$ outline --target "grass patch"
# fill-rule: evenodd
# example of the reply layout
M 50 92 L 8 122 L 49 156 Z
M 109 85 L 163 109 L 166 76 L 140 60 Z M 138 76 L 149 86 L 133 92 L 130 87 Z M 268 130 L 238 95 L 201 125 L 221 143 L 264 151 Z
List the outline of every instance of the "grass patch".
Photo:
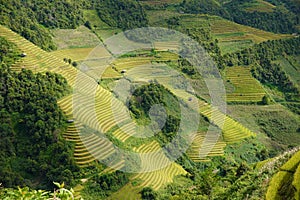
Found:
M 140 188 L 138 187 L 136 187 L 130 183 L 127 184 L 119 190 L 111 195 L 111 196 L 106 199 L 108 200 L 125 199 L 132 199 L 136 200 L 141 199 L 141 196 L 139 192 L 140 192 Z
M 232 53 L 243 49 L 251 47 L 254 43 L 253 44 L 252 40 L 234 40 L 232 41 L 224 41 L 219 43 L 219 47 L 220 47 L 222 55 L 223 54 Z
M 112 27 L 104 22 L 105 21 L 102 21 L 98 15 L 96 10 L 84 10 L 83 14 L 84 14 L 85 19 L 90 22 L 91 27 L 95 34 L 103 40 L 104 40 L 122 31 L 121 29 L 114 27 Z
M 275 141 L 283 145 L 287 146 L 292 145 L 292 146 L 296 146 L 300 144 L 300 136 L 299 129 L 300 131 L 299 122 L 299 118 L 291 113 L 286 111 L 278 111 L 274 110 L 276 111 L 264 112 L 259 112 L 255 114 L 254 113 L 255 118 L 261 129 L 267 136 L 271 138 Z
M 285 58 L 283 57 L 275 61 L 275 62 L 279 64 L 290 77 L 293 82 L 299 86 L 300 86 L 300 56 L 285 56 Z
M 78 48 L 85 48 L 94 47 L 100 44 L 100 42 L 96 35 L 92 33 L 89 29 L 83 26 L 81 26 L 76 29 L 58 29 L 52 30 L 52 32 L 54 36 L 53 40 L 59 49 Z
M 251 130 L 257 133 L 257 139 L 261 141 L 272 154 L 275 155 L 280 151 L 287 149 L 288 145 L 293 144 L 299 145 L 299 139 L 297 144 L 297 142 L 293 137 L 299 138 L 299 134 L 296 127 L 300 124 L 298 116 L 294 114 L 289 111 L 284 107 L 279 104 L 275 104 L 266 106 L 250 105 L 236 105 L 227 105 L 227 112 L 231 117 Z M 277 136 L 273 138 L 266 137 L 266 133 L 264 129 L 268 130 L 270 134 Z M 277 125 L 277 120 L 281 121 L 281 123 Z M 275 141 L 277 137 L 281 139 L 279 141 Z M 286 141 L 283 145 L 282 140 Z

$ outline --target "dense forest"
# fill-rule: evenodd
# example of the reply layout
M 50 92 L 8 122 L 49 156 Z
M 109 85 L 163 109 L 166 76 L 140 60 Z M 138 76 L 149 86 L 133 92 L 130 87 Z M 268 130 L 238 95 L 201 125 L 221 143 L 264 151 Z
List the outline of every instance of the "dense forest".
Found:
M 65 181 L 69 186 L 74 184 L 75 174 L 79 169 L 75 163 L 72 154 L 72 145 L 63 139 L 61 134 L 65 126 L 66 119 L 56 102 L 56 100 L 66 94 L 69 88 L 65 79 L 60 75 L 48 72 L 45 74 L 34 74 L 30 71 L 26 70 L 17 73 L 10 71 L 10 64 L 19 57 L 20 53 L 13 44 L 7 41 L 3 38 L 0 38 L 1 53 L 0 58 L 1 62 L 0 79 L 1 96 L 0 97 L 0 134 L 1 141 L 0 172 L 1 182 L 4 187 L 29 186 L 43 188 L 49 188 L 53 187 L 53 181 Z
M 122 0 L 112 1 L 102 0 L 96 3 L 96 9 L 101 19 L 108 24 L 113 27 L 117 27 L 122 29 L 125 30 L 134 28 L 143 27 L 147 26 L 147 20 L 145 12 L 143 8 L 136 1 L 132 0 Z

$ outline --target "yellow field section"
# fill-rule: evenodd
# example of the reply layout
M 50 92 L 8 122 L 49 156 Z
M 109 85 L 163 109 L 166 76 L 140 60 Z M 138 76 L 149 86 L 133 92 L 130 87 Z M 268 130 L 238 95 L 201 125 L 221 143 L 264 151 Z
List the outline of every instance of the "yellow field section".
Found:
M 179 49 L 179 45 L 178 42 L 154 42 L 153 45 L 155 49 L 163 51 L 173 50 L 177 50 Z
M 227 93 L 226 96 L 226 100 L 229 102 L 260 102 L 265 94 L 266 94 L 262 86 L 261 85 L 252 75 L 249 67 L 227 67 L 225 71 L 225 75 L 227 79 L 232 85 L 234 89 L 233 93 Z
M 206 134 L 202 133 L 197 133 L 195 136 L 193 141 L 190 147 L 187 152 L 187 154 L 194 162 L 205 161 L 210 161 L 206 158 L 204 159 L 199 157 L 200 153 L 200 149 L 202 149 L 207 148 L 212 150 L 207 155 L 208 157 L 219 156 L 223 156 L 224 154 L 224 149 L 226 145 L 226 143 L 222 141 L 222 138 L 218 138 L 220 139 L 216 142 L 215 139 L 210 140 L 207 137 L 205 141 Z
M 143 181 L 139 187 L 145 187 L 150 186 L 156 190 L 168 183 L 173 182 L 173 178 L 178 175 L 183 175 L 188 174 L 181 166 L 174 162 L 171 162 L 165 155 L 162 150 L 160 146 L 155 140 L 149 143 L 142 145 L 138 148 L 134 149 L 135 151 L 139 153 L 141 161 L 141 173 L 134 175 L 132 179 L 137 179 Z
M 62 60 L 65 58 L 69 58 L 73 61 L 82 61 L 88 59 L 97 59 L 105 57 L 110 57 L 110 55 L 108 51 L 103 47 L 97 47 L 96 49 L 94 48 L 79 48 L 65 49 L 54 51 L 49 54 L 51 54 Z M 94 50 L 97 50 L 97 54 L 94 56 L 92 55 Z

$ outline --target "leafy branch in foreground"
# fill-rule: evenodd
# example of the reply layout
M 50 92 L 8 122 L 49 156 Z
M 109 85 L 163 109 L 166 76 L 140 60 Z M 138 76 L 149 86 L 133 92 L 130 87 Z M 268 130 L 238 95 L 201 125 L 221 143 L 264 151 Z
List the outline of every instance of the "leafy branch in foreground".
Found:
M 52 182 L 59 188 L 53 191 L 53 192 L 41 190 L 33 190 L 27 187 L 22 188 L 18 187 L 17 189 L 7 188 L 0 188 L 0 199 L 5 200 L 16 200 L 20 199 L 25 200 L 29 200 L 33 199 L 38 200 L 69 200 L 74 199 L 74 191 L 72 188 L 69 190 L 65 188 L 64 189 L 65 185 L 64 183 L 61 184 L 56 182 Z M 1 187 L 1 182 L 0 185 Z

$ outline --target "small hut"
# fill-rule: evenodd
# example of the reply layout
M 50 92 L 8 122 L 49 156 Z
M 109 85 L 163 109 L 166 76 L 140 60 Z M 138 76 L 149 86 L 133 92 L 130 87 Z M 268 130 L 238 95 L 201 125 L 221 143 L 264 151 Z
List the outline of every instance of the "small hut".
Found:
M 27 55 L 25 52 L 21 53 L 20 57 L 21 56 L 22 57 L 26 57 Z

